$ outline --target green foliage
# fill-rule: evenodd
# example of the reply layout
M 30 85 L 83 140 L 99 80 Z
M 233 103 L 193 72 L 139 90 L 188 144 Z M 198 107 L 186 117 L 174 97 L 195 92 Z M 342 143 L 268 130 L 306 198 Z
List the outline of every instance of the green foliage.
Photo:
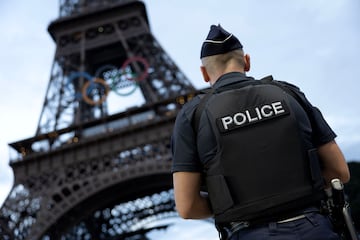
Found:
M 348 201 L 350 204 L 352 215 L 355 225 L 356 229 L 360 229 L 360 162 L 348 162 L 348 165 L 350 170 L 351 178 L 349 182 L 344 186 L 345 188 L 345 192 L 348 198 Z

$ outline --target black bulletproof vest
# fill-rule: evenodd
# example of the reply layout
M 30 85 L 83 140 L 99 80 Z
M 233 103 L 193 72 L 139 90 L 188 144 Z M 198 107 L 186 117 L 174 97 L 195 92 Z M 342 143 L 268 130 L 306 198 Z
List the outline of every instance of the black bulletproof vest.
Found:
M 323 195 L 322 189 L 323 185 L 316 149 L 304 149 L 301 139 L 294 112 L 290 106 L 289 95 L 277 86 L 266 84 L 256 84 L 212 94 L 208 100 L 204 109 L 215 133 L 218 146 L 218 152 L 214 159 L 207 165 L 206 182 L 210 199 L 215 215 L 215 219 L 217 223 L 258 219 L 282 213 L 313 202 L 319 200 Z

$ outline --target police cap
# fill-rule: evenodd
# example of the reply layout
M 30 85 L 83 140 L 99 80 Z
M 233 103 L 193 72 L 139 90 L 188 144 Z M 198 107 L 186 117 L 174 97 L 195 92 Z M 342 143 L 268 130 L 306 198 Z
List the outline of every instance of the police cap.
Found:
M 202 45 L 200 58 L 201 58 L 214 55 L 227 53 L 227 52 L 238 49 L 242 49 L 243 47 L 239 40 L 232 34 L 228 32 L 224 29 L 220 25 L 211 25 L 210 30 L 206 39 L 203 43 Z

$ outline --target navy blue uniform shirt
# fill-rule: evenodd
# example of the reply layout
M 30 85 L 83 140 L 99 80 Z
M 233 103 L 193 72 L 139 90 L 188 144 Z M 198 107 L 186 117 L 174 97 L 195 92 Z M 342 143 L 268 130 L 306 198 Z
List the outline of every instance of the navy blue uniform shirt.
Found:
M 198 132 L 194 132 L 192 121 L 195 110 L 200 102 L 200 97 L 198 96 L 191 101 L 185 104 L 179 113 L 175 122 L 171 144 L 173 159 L 172 168 L 172 172 L 203 172 L 207 162 L 213 159 L 217 151 L 217 147 L 216 140 L 213 133 L 205 113 L 201 115 Z M 318 109 L 310 104 L 303 93 L 299 91 L 296 86 L 285 83 L 288 88 L 292 88 L 298 92 L 304 103 L 308 105 L 311 110 L 311 116 L 307 116 L 302 108 L 295 99 L 292 99 L 291 106 L 295 110 L 298 121 L 298 125 L 302 133 L 302 137 L 308 148 L 317 147 L 329 142 L 335 139 L 336 135 L 327 123 Z M 247 77 L 244 73 L 232 72 L 224 75 L 219 78 L 213 86 L 214 89 L 229 85 L 236 82 L 247 81 L 257 81 L 251 77 Z M 312 119 L 310 127 L 309 118 Z

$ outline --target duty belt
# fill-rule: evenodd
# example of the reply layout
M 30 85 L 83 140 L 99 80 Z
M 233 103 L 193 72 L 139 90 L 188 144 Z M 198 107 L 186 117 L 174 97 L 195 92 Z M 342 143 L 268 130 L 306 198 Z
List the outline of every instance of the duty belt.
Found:
M 219 233 L 219 236 L 220 240 L 225 240 L 230 239 L 233 234 L 242 229 L 248 228 L 250 225 L 250 223 L 245 221 L 240 221 L 242 222 L 231 222 L 227 225 L 229 226 L 220 226 L 216 225 L 216 227 Z
M 231 238 L 233 234 L 240 230 L 248 228 L 252 226 L 260 225 L 258 224 L 251 224 L 251 222 L 245 221 L 240 221 L 238 222 L 231 222 L 227 224 L 225 225 L 227 226 L 217 226 L 217 229 L 219 233 L 220 239 L 221 240 L 226 240 Z M 293 217 L 282 219 L 277 221 L 273 221 L 279 224 L 286 223 L 306 218 L 306 213 L 315 212 L 319 212 L 317 211 L 305 211 L 301 214 L 297 215 Z M 272 221 L 268 221 L 271 222 L 273 222 Z

